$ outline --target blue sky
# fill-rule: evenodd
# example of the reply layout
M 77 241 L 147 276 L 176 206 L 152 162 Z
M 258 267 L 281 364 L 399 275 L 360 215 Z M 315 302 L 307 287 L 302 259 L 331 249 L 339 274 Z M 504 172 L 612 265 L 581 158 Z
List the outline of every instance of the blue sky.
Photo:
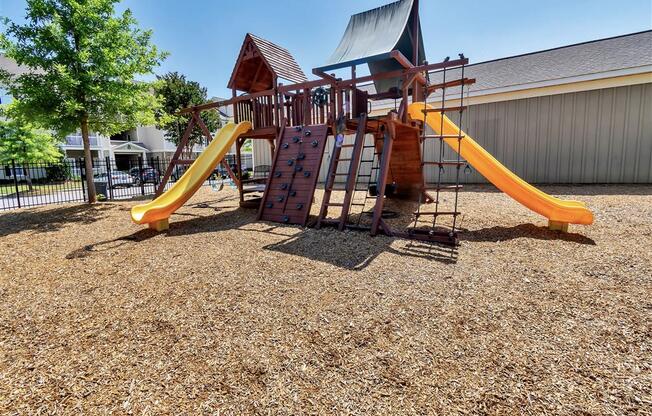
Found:
M 309 77 L 312 68 L 323 64 L 335 48 L 347 24 L 349 15 L 385 4 L 391 0 L 276 0 L 220 1 L 206 0 L 124 0 L 118 8 L 130 8 L 142 27 L 154 30 L 154 43 L 171 54 L 157 72 L 178 71 L 206 86 L 210 96 L 231 96 L 226 86 L 245 33 L 251 32 L 281 45 L 290 50 Z M 472 63 L 644 30 L 652 29 L 652 0 L 529 0 L 459 1 L 421 0 L 420 12 L 427 58 L 431 63 L 463 51 Z M 20 21 L 24 15 L 25 0 L 0 0 L 0 15 Z

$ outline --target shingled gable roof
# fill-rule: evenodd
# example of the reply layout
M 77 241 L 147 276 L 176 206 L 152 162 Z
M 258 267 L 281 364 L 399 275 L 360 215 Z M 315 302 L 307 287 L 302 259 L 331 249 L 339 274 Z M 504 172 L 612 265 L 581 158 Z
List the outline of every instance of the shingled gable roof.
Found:
M 575 80 L 579 77 L 605 77 L 612 76 L 624 71 L 635 72 L 649 72 L 652 65 L 652 30 L 634 33 L 563 46 L 555 48 L 473 64 L 466 67 L 465 77 L 478 79 L 470 90 L 477 93 L 494 91 L 501 88 L 517 88 L 536 87 L 544 83 L 561 84 Z M 431 83 L 442 82 L 443 72 L 431 73 Z M 456 69 L 447 72 L 447 79 L 460 78 L 460 71 Z M 451 94 L 459 93 L 459 88 L 451 88 L 447 92 Z
M 628 34 L 575 44 L 472 64 L 466 67 L 464 76 L 478 80 L 470 88 L 470 96 L 479 96 L 507 90 L 516 91 L 550 85 L 561 85 L 589 79 L 601 79 L 627 74 L 648 73 L 652 72 L 652 30 Z M 430 73 L 430 81 L 435 84 L 443 81 L 443 70 Z M 446 78 L 450 80 L 462 77 L 459 68 L 446 71 Z M 394 105 L 394 100 L 379 100 L 373 105 L 381 108 Z M 448 97 L 459 97 L 459 87 L 451 87 L 446 92 Z M 374 85 L 370 83 L 359 87 L 371 93 L 375 92 Z M 436 101 L 441 97 L 437 91 L 430 99 Z
M 295 83 L 307 81 L 307 77 L 288 50 L 259 37 L 247 32 L 227 87 L 251 93 L 272 88 L 274 83 L 274 79 L 282 79 Z

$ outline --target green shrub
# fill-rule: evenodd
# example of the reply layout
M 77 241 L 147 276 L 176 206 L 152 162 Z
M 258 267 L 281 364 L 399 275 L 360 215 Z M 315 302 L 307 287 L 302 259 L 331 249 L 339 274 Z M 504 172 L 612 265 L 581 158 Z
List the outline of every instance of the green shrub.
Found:
M 71 169 L 68 163 L 63 162 L 59 163 L 50 165 L 46 168 L 47 179 L 50 181 L 65 181 L 71 179 L 72 174 L 71 173 Z

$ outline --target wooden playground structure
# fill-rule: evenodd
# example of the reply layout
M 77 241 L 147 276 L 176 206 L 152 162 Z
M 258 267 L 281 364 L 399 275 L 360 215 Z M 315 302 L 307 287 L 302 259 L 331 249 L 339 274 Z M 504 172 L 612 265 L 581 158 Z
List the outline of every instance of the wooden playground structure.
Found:
M 435 84 L 429 82 L 429 71 L 463 68 L 469 61 L 462 55 L 457 59 L 428 64 L 425 60 L 419 23 L 418 0 L 403 0 L 371 11 L 385 13 L 398 11 L 404 14 L 404 26 L 395 29 L 401 38 L 397 45 L 390 45 L 384 53 L 351 60 L 347 58 L 312 71 L 320 79 L 308 81 L 288 51 L 251 34 L 246 36 L 229 82 L 233 98 L 184 109 L 180 113 L 192 115 L 177 150 L 158 189 L 158 195 L 163 191 L 175 165 L 193 163 L 179 158 L 192 130 L 197 124 L 211 141 L 211 135 L 199 116 L 200 112 L 232 105 L 235 122 L 250 121 L 253 128 L 236 139 L 236 162 L 238 169 L 234 172 L 226 163 L 222 163 L 239 190 L 241 207 L 258 207 L 258 219 L 306 226 L 328 136 L 335 137 L 328 168 L 324 198 L 316 224 L 318 228 L 325 225 L 368 229 L 372 235 L 382 232 L 388 235 L 457 245 L 457 200 L 460 184 L 426 183 L 423 168 L 427 165 L 454 165 L 458 170 L 465 164 L 460 160 L 422 160 L 422 147 L 425 140 L 443 140 L 443 136 L 428 134 L 423 122 L 409 119 L 407 111 L 407 103 L 424 101 L 436 90 L 444 97 L 446 88 L 471 85 L 475 80 L 462 77 Z M 261 198 L 247 199 L 247 195 L 264 188 L 247 189 L 248 181 L 241 178 L 241 147 L 247 139 L 268 141 L 273 157 L 273 165 Z M 406 230 L 393 229 L 383 220 L 384 188 L 388 197 L 411 199 L 433 204 L 433 210 L 414 212 L 415 218 L 428 217 L 432 219 L 429 229 L 415 226 Z M 401 100 L 398 109 L 385 115 L 373 117 L 367 114 L 371 102 L 385 99 Z M 372 217 L 370 225 L 366 227 L 349 222 L 352 212 L 368 210 Z M 336 182 L 344 182 L 344 203 L 330 202 L 330 195 Z M 440 192 L 454 192 L 453 207 L 443 210 L 438 203 Z M 350 79 L 338 78 L 326 72 L 344 68 L 350 68 Z M 356 77 L 356 66 L 369 63 L 370 75 Z M 453 217 L 446 230 L 440 229 L 437 219 L 444 216 Z M 446 108 L 442 106 L 434 111 L 461 114 L 465 107 Z M 376 89 L 374 93 L 359 88 L 360 84 L 374 82 Z M 371 163 L 370 173 L 362 174 L 360 166 Z M 280 78 L 297 82 L 287 85 L 278 82 Z M 343 138 L 353 134 L 353 143 L 346 143 Z M 341 157 L 342 150 L 348 148 L 350 156 Z M 356 199 L 361 193 L 364 201 Z
M 281 47 L 251 34 L 246 35 L 228 84 L 232 91 L 231 99 L 182 109 L 180 113 L 190 117 L 184 134 L 152 202 L 132 209 L 132 221 L 160 230 L 168 228 L 168 217 L 195 192 L 220 161 L 239 191 L 240 206 L 259 209 L 257 219 L 306 226 L 329 136 L 332 140 L 322 203 L 315 225 L 367 230 L 371 233 L 452 245 L 458 245 L 460 171 L 471 164 L 487 179 L 518 202 L 547 218 L 549 228 L 566 232 L 569 224 L 592 224 L 593 215 L 583 202 L 555 198 L 527 183 L 498 161 L 462 129 L 466 92 L 476 79 L 464 76 L 469 60 L 461 53 L 457 59 L 446 58 L 436 63 L 426 62 L 420 25 L 418 0 L 401 0 L 396 2 L 352 16 L 340 43 L 326 64 L 311 71 L 319 79 L 309 80 L 289 52 Z M 226 106 L 232 106 L 235 124 L 229 124 L 196 160 L 182 160 L 180 156 L 193 129 L 199 127 L 210 143 L 214 139 L 199 114 Z M 247 139 L 268 141 L 273 160 L 268 178 L 244 179 L 240 150 Z M 393 228 L 385 218 L 393 214 L 384 208 L 388 197 L 418 202 L 409 223 Z M 163 196 L 163 191 L 176 165 L 192 165 L 186 174 Z M 373 102 L 394 100 L 394 108 L 383 114 L 372 114 Z M 236 152 L 236 168 L 232 169 L 222 158 L 234 143 Z M 343 185 L 344 201 L 331 199 L 335 185 Z M 427 156 L 426 144 L 435 141 L 435 157 Z M 454 180 L 443 181 L 443 169 L 452 169 Z M 368 65 L 369 75 L 357 76 L 357 67 Z M 456 156 L 445 158 L 445 147 L 451 148 Z M 348 75 L 338 77 L 332 72 L 337 70 Z M 426 169 L 434 170 L 434 176 L 426 174 Z M 442 197 L 443 192 L 452 193 L 451 197 Z M 291 84 L 284 85 L 278 80 L 287 80 Z M 371 218 L 361 223 L 362 216 Z

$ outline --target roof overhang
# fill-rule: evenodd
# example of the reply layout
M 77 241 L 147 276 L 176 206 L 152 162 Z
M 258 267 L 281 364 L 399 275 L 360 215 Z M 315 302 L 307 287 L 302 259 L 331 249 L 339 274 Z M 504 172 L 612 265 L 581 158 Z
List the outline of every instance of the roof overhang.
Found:
M 227 86 L 232 89 L 252 93 L 267 90 L 273 88 L 280 78 L 293 82 L 305 82 L 307 78 L 288 50 L 266 40 L 247 32 Z
M 122 144 L 113 146 L 112 148 L 113 152 L 122 153 L 136 153 L 149 152 L 149 149 L 143 146 L 141 146 L 133 142 L 127 142 Z

